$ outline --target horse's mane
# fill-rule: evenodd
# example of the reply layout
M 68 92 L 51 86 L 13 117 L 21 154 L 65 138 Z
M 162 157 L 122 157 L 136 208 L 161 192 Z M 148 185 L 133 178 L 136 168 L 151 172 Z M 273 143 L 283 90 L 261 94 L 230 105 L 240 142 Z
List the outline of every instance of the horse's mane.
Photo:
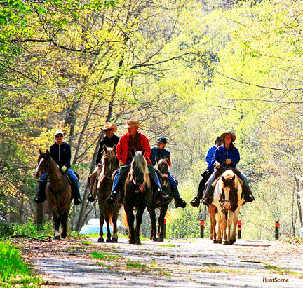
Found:
M 150 187 L 150 183 L 149 170 L 147 164 L 147 162 L 142 153 L 142 151 L 136 151 L 131 164 L 130 171 L 130 180 L 132 181 L 135 168 L 139 168 L 139 169 L 144 175 L 144 182 L 148 185 L 146 186 Z

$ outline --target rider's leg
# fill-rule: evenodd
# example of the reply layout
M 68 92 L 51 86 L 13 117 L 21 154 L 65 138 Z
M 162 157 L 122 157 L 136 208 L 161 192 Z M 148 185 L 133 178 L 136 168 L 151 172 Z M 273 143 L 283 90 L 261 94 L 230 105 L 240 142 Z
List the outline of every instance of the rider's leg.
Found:
M 45 173 L 41 175 L 39 182 L 39 186 L 37 194 L 34 200 L 37 203 L 41 203 L 45 201 L 46 199 L 46 195 L 45 191 L 47 183 L 48 175 L 49 174 Z
M 114 203 L 121 189 L 122 184 L 120 183 L 124 183 L 125 180 L 129 171 L 130 167 L 129 165 L 124 165 L 122 166 L 121 166 L 116 174 L 115 174 L 113 182 L 112 190 L 108 198 L 107 197 L 107 202 L 111 204 Z
M 215 173 L 216 172 L 212 173 L 206 184 L 207 186 L 205 190 L 204 195 L 202 201 L 204 205 L 210 205 L 212 202 L 213 198 L 214 188 L 212 184 L 214 183 L 215 179 Z
M 251 202 L 255 200 L 255 198 L 252 194 L 252 192 L 250 188 L 248 183 L 248 179 L 246 177 L 242 172 L 240 176 L 240 177 L 243 182 L 243 193 L 245 202 Z
M 212 173 L 208 170 L 207 170 L 202 174 L 202 178 L 199 184 L 198 188 L 198 192 L 196 197 L 190 202 L 193 207 L 198 207 L 200 204 L 200 200 L 201 200 L 203 196 L 203 192 L 205 188 L 205 185 L 211 174 Z
M 72 169 L 69 167 L 66 171 L 72 183 L 72 196 L 74 199 L 74 205 L 78 205 L 81 204 L 81 196 L 79 190 L 79 180 L 78 178 Z
M 169 174 L 168 178 L 172 188 L 172 193 L 175 200 L 176 204 L 175 203 L 176 208 L 181 207 L 181 208 L 185 208 L 187 204 L 180 196 L 180 194 L 177 187 L 177 181 L 173 178 L 171 174 L 169 172 L 168 176 Z

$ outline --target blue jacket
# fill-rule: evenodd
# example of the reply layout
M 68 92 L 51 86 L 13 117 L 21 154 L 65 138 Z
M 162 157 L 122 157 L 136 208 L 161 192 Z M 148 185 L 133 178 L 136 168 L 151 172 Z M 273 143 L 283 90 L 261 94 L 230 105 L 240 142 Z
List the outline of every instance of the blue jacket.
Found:
M 214 165 L 215 161 L 214 156 L 216 149 L 217 151 L 217 146 L 215 145 L 211 147 L 208 151 L 207 155 L 205 159 L 208 164 L 208 169 L 211 173 L 212 172 L 214 171 Z
M 169 167 L 171 163 L 170 160 L 170 151 L 164 148 L 160 150 L 158 147 L 153 147 L 151 150 L 151 155 L 150 160 L 151 158 L 152 165 L 156 165 L 157 161 L 159 161 L 161 159 L 168 158 L 168 163 Z
M 240 161 L 240 155 L 238 149 L 232 144 L 231 144 L 229 149 L 227 150 L 224 146 L 224 145 L 218 147 L 214 155 L 214 162 L 216 161 L 220 163 L 222 168 L 226 166 L 225 161 L 227 159 L 231 159 L 231 163 L 230 166 L 236 168 L 237 163 Z

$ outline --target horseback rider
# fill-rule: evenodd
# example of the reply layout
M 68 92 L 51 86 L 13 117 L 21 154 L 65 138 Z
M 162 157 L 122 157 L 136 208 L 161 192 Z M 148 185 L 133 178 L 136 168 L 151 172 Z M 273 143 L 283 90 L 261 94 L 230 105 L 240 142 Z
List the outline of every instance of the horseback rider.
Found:
M 79 190 L 79 179 L 71 168 L 70 162 L 71 158 L 71 150 L 70 145 L 64 142 L 63 141 L 64 133 L 60 130 L 55 131 L 55 142 L 50 148 L 50 156 L 56 163 L 60 168 L 61 170 L 63 166 L 67 167 L 66 172 L 71 182 L 72 188 L 72 195 L 74 199 L 74 205 L 78 205 L 81 204 L 81 198 Z M 34 200 L 37 203 L 43 203 L 46 199 L 46 195 L 45 190 L 47 183 L 48 177 L 48 173 L 43 173 L 40 178 L 38 192 Z
M 148 164 L 152 163 L 150 160 L 151 150 L 148 138 L 137 130 L 141 128 L 138 120 L 132 119 L 126 123 L 127 125 L 128 132 L 122 135 L 116 148 L 116 154 L 119 161 L 119 170 L 114 177 L 114 181 L 111 193 L 107 199 L 107 203 L 114 203 L 115 200 L 122 188 L 122 184 L 124 183 L 128 173 L 130 166 L 133 157 L 131 151 L 141 151 L 145 150 L 144 156 Z M 168 197 L 162 190 L 158 177 L 152 165 L 148 165 L 150 177 L 156 185 L 158 187 L 159 197 L 161 200 L 166 201 Z
M 165 148 L 167 143 L 167 139 L 164 137 L 159 137 L 157 140 L 157 147 L 153 147 L 151 150 L 151 159 L 152 165 L 156 165 L 159 160 L 162 159 L 166 159 L 167 162 L 170 168 L 171 163 L 170 158 L 170 151 L 166 149 Z M 180 194 L 177 187 L 177 182 L 169 172 L 168 174 L 168 178 L 172 188 L 172 194 L 175 200 L 175 206 L 176 208 L 180 207 L 182 208 L 186 207 L 186 203 L 180 196 Z
M 214 156 L 215 152 L 219 146 L 223 144 L 223 139 L 222 141 L 221 136 L 218 136 L 215 141 L 215 145 L 214 145 L 209 149 L 205 159 L 208 165 L 207 169 L 201 174 L 202 178 L 199 184 L 197 196 L 190 202 L 193 207 L 198 207 L 203 196 L 203 190 L 204 192 L 206 182 L 214 171 Z
M 92 193 L 92 189 L 90 184 L 94 183 L 95 180 L 98 174 L 101 170 L 101 163 L 104 150 L 103 148 L 104 144 L 107 147 L 115 148 L 118 143 L 120 138 L 114 134 L 117 130 L 117 126 L 111 123 L 107 122 L 105 124 L 102 129 L 103 130 L 105 134 L 103 138 L 101 140 L 99 144 L 99 148 L 96 159 L 96 165 L 95 169 L 92 174 L 88 177 L 88 184 L 90 188 L 90 193 L 88 196 L 88 200 L 92 203 L 95 199 Z
M 236 168 L 237 163 L 240 161 L 240 155 L 238 150 L 233 144 L 236 139 L 235 133 L 230 132 L 226 132 L 221 135 L 222 140 L 224 141 L 222 145 L 217 148 L 215 152 L 214 157 L 215 172 L 213 172 L 208 181 L 204 196 L 202 200 L 204 205 L 210 205 L 212 202 L 214 190 L 214 186 L 212 184 L 214 183 L 215 179 L 218 174 L 216 170 L 219 170 L 228 167 Z M 255 200 L 254 196 L 253 196 L 249 186 L 248 181 L 246 177 L 243 173 L 237 173 L 243 182 L 243 194 L 245 202 L 251 202 Z

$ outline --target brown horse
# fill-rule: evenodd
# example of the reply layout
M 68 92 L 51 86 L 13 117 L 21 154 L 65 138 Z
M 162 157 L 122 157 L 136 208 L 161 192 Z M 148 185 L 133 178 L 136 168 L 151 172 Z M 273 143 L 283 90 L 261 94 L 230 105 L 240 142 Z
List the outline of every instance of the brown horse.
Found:
M 151 228 L 151 234 L 150 239 L 154 241 L 163 242 L 164 238 L 164 222 L 165 218 L 168 208 L 169 204 L 173 199 L 173 197 L 171 191 L 171 185 L 168 178 L 168 170 L 169 166 L 167 160 L 165 159 L 161 159 L 157 162 L 156 167 L 159 171 L 161 174 L 159 178 L 161 185 L 162 189 L 169 197 L 165 203 L 157 203 L 156 205 L 159 210 L 160 210 L 160 214 L 158 218 L 158 232 L 156 236 L 156 219 L 151 219 L 151 223 L 153 224 L 154 223 Z M 151 217 L 156 217 L 155 213 L 150 214 Z
M 49 181 L 46 187 L 46 196 L 53 213 L 53 217 L 55 229 L 54 236 L 54 240 L 60 240 L 60 233 L 59 235 L 60 223 L 62 226 L 62 230 L 61 237 L 66 239 L 67 233 L 67 221 L 72 200 L 72 188 L 66 175 L 63 174 L 59 167 L 51 157 L 48 150 L 43 154 L 41 150 L 39 150 L 40 154 L 38 161 L 38 165 L 36 169 L 36 177 L 40 177 L 42 174 L 47 173 Z
M 96 180 L 97 184 L 96 192 L 99 206 L 100 210 L 100 237 L 97 242 L 104 242 L 103 233 L 103 229 L 104 219 L 107 223 L 107 242 L 118 242 L 117 227 L 117 220 L 119 215 L 119 211 L 122 205 L 117 200 L 112 204 L 108 204 L 106 200 L 110 194 L 113 183 L 113 179 L 112 176 L 114 171 L 118 168 L 118 164 L 114 148 L 110 148 L 105 145 L 103 147 L 103 154 L 101 164 L 101 170 Z M 113 235 L 111 235 L 109 227 L 111 221 L 112 222 L 113 230 Z
M 149 213 L 155 213 L 154 208 L 155 210 L 154 203 L 155 199 L 152 186 L 147 163 L 144 157 L 145 150 L 141 151 L 132 152 L 133 158 L 128 175 L 126 180 L 124 189 L 125 193 L 124 200 L 124 207 L 127 217 L 128 224 L 129 230 L 129 244 L 140 244 L 140 228 L 142 221 L 142 216 L 145 209 L 147 207 Z M 136 217 L 134 216 L 134 207 L 137 210 Z M 134 225 L 135 219 L 136 218 L 136 224 L 134 228 Z M 156 218 L 151 217 L 152 220 Z

